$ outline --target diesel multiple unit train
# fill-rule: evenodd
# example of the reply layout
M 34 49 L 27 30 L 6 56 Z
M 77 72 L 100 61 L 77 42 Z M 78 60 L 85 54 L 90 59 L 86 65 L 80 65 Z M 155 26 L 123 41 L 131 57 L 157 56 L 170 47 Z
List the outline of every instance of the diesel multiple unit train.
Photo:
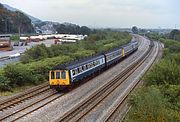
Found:
M 112 50 L 105 53 L 94 56 L 93 56 L 80 60 L 65 64 L 55 66 L 50 72 L 49 70 L 49 83 L 50 87 L 59 91 L 68 88 L 76 83 L 83 81 L 81 80 L 97 72 L 99 72 L 109 67 L 114 64 L 115 64 L 125 57 L 129 55 L 138 49 L 138 42 L 136 41 L 132 41 L 127 44 L 118 48 L 116 48 Z

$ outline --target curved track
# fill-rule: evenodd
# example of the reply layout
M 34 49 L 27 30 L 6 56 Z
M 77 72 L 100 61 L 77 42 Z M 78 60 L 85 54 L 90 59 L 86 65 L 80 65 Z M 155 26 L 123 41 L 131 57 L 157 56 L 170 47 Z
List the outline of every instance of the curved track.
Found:
M 58 92 L 50 90 L 48 84 L 44 84 L 39 86 L 38 86 L 27 91 L 23 93 L 21 93 L 10 98 L 6 99 L 0 101 L 0 121 L 15 121 L 20 119 L 27 115 L 36 111 L 48 104 L 64 95 L 65 94 L 55 94 Z M 101 102 L 112 92 L 120 85 L 138 68 L 146 59 L 150 54 L 152 50 L 151 46 L 148 51 L 140 58 L 136 61 L 135 61 L 128 67 L 122 72 L 112 80 L 106 84 L 105 84 L 98 89 L 96 89 L 94 93 L 90 95 L 87 99 L 78 104 L 74 108 L 67 112 L 57 119 L 55 120 L 58 121 L 78 121 L 96 106 Z M 23 107 L 15 107 L 24 103 L 25 103 L 27 103 L 21 106 Z M 28 103 L 27 101 L 32 101 Z
M 97 90 L 85 100 L 84 101 L 80 103 L 72 109 L 57 119 L 55 120 L 58 121 L 62 121 L 66 122 L 69 121 L 73 121 L 71 122 L 77 121 L 84 117 L 84 116 L 101 102 L 112 92 L 119 86 L 141 65 L 148 57 L 151 54 L 152 48 L 151 46 L 148 51 L 138 60 L 128 67 L 121 73 L 112 80 L 107 84 L 106 84 Z

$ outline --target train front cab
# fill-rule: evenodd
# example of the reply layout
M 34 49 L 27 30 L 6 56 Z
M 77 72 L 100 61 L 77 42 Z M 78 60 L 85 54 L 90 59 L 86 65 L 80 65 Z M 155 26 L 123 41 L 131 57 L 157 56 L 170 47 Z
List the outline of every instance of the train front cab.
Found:
M 68 70 L 53 70 L 49 72 L 49 83 L 50 87 L 59 91 L 64 89 L 69 86 L 70 86 L 70 81 L 69 74 Z

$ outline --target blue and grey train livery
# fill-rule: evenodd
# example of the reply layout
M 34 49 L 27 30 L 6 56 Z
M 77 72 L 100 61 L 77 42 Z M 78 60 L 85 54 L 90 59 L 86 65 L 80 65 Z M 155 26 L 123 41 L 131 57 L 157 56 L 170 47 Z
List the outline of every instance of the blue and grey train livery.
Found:
M 108 68 L 111 65 L 118 62 L 119 60 L 132 53 L 138 49 L 138 42 L 136 41 L 131 41 L 131 42 L 125 45 L 118 48 L 116 48 L 108 52 L 94 56 L 89 57 L 81 60 L 76 61 L 66 64 L 58 65 L 54 67 L 50 72 L 49 70 L 49 83 L 51 87 L 52 88 L 59 89 L 63 89 L 69 86 L 71 86 L 75 83 L 81 82 L 80 81 L 84 78 L 90 76 L 94 73 L 101 71 L 104 69 Z

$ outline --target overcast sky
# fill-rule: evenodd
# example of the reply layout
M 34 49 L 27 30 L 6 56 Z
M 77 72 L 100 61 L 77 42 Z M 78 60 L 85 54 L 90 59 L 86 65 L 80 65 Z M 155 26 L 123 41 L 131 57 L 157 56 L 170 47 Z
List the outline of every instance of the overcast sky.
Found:
M 1 3 L 9 5 L 13 7 L 21 10 L 29 14 L 42 20 L 46 20 L 60 22 L 60 23 L 65 22 L 69 22 L 81 25 L 84 25 L 92 27 L 114 27 L 116 28 L 131 27 L 135 25 L 142 28 L 176 28 L 180 28 L 180 0 L 0 0 Z

